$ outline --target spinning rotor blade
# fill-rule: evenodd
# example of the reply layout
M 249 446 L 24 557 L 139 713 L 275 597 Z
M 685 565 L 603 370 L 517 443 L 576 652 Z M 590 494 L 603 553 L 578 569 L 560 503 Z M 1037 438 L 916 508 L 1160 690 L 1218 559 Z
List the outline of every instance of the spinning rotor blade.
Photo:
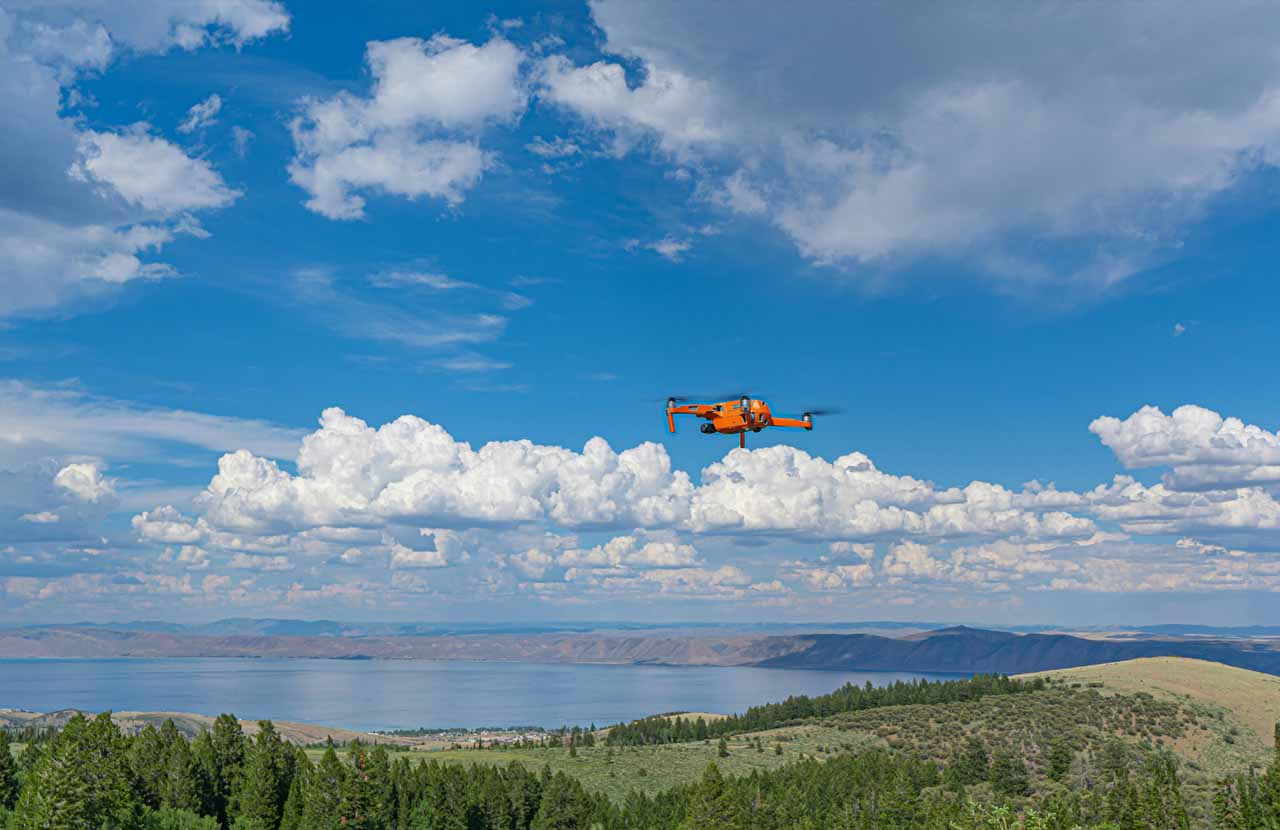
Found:
M 690 402 L 703 403 L 717 403 L 727 401 L 737 401 L 743 398 L 756 399 L 760 396 L 742 392 L 732 392 L 734 393 L 716 394 L 692 395 L 687 394 L 666 396 L 657 400 L 662 402 L 673 400 L 677 403 L 686 403 Z
M 841 407 L 817 407 L 817 408 L 804 409 L 804 413 L 813 416 L 825 416 L 842 414 L 846 411 Z

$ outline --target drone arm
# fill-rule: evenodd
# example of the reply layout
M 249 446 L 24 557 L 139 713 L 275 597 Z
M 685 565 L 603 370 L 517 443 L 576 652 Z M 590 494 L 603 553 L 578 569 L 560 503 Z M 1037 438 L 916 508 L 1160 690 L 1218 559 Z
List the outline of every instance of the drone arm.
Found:
M 682 405 L 669 408 L 666 411 L 669 429 L 671 433 L 676 433 L 674 416 L 678 414 L 685 414 L 702 415 L 708 407 L 701 405 Z
M 803 419 L 785 418 L 775 417 L 771 419 L 770 426 L 793 428 L 799 428 L 808 430 L 812 430 L 812 421 Z

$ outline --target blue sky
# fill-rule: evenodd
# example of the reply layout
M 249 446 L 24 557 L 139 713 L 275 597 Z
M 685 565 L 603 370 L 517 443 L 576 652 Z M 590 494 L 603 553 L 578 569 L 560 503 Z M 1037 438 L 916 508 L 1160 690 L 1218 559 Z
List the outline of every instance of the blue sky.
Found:
M 1172 15 L 1158 4 L 1089 9 L 994 3 L 917 19 L 874 4 L 812 4 L 799 14 L 751 3 L 730 18 L 714 3 L 377 4 L 354 20 L 344 6 L 259 0 L 18 3 L 0 3 L 5 136 L 0 157 L 0 616 L 5 622 L 245 615 L 422 619 L 941 619 L 1013 623 L 1154 622 L 1280 623 L 1271 598 L 1280 583 L 1280 447 L 1271 395 L 1280 63 L 1269 46 L 1280 15 L 1248 4 Z M 742 454 L 730 438 L 664 432 L 663 397 L 741 389 L 768 399 L 778 412 L 842 406 L 811 433 L 761 433 Z

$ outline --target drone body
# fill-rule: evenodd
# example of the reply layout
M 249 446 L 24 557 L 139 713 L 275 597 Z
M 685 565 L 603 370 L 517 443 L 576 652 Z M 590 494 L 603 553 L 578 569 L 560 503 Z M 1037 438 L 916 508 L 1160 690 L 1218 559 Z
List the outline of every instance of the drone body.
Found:
M 767 402 L 744 395 L 737 399 L 705 404 L 684 404 L 682 398 L 668 397 L 666 412 L 670 432 L 675 433 L 675 415 L 691 414 L 706 420 L 699 428 L 703 434 L 737 434 L 740 439 L 740 447 L 745 447 L 745 436 L 748 431 L 757 433 L 768 427 L 796 428 L 810 430 L 813 426 L 812 413 L 806 411 L 800 419 L 773 416 Z

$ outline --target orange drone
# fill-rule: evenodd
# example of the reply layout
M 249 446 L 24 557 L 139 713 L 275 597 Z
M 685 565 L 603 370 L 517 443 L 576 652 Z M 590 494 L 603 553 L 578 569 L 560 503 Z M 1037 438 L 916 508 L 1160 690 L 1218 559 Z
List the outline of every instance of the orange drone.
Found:
M 835 410 L 812 410 L 804 412 L 799 419 L 774 416 L 765 401 L 742 395 L 735 398 L 717 403 L 697 404 L 685 404 L 688 398 L 676 396 L 667 398 L 666 414 L 670 433 L 676 432 L 674 415 L 689 414 L 708 420 L 699 426 L 702 434 L 738 434 L 741 447 L 745 447 L 745 436 L 748 431 L 757 433 L 768 427 L 782 427 L 812 430 L 814 415 L 832 414 Z

